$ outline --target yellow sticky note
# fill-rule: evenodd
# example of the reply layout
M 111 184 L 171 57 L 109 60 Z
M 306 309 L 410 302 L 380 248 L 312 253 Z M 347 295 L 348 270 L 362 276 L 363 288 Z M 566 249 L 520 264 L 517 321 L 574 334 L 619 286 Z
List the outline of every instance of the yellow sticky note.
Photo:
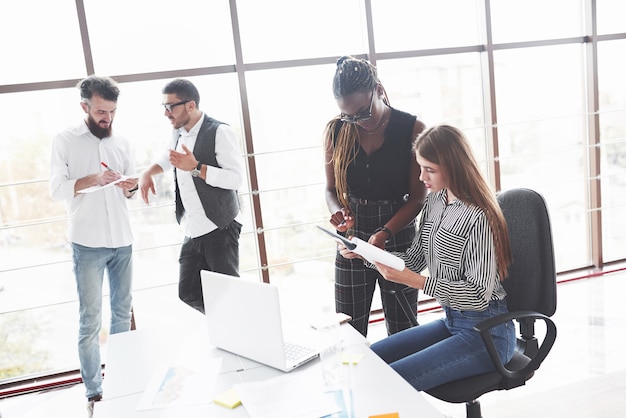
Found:
M 362 359 L 363 355 L 364 354 L 354 353 L 342 353 L 342 363 L 345 364 L 358 364 L 361 359 Z
M 394 413 L 390 413 L 379 415 L 374 415 L 368 417 L 370 418 L 399 418 L 399 413 L 395 412 Z
M 228 390 L 217 395 L 213 400 L 214 403 L 228 408 L 232 409 L 240 405 L 241 405 L 241 400 L 238 395 L 234 388 Z

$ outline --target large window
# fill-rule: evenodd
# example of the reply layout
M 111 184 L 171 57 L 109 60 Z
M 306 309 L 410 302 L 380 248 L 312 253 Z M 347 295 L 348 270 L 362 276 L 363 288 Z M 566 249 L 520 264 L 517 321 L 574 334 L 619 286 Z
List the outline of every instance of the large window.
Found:
M 503 189 L 515 187 L 530 187 L 544 195 L 550 208 L 554 234 L 556 259 L 561 270 L 569 270 L 591 262 L 588 248 L 584 244 L 590 235 L 590 226 L 585 217 L 588 197 L 586 189 L 587 175 L 585 158 L 587 145 L 586 117 L 584 95 L 584 62 L 581 45 L 564 45 L 499 51 L 495 52 L 496 101 Z
M 138 170 L 144 170 L 167 147 L 171 126 L 163 114 L 161 88 L 174 77 L 190 78 L 201 90 L 200 109 L 232 126 L 239 139 L 247 177 L 239 192 L 243 204 L 240 274 L 278 283 L 305 315 L 333 302 L 333 242 L 314 229 L 314 225 L 329 225 L 324 193 L 322 134 L 326 122 L 339 112 L 330 89 L 337 57 L 349 54 L 372 59 L 394 107 L 415 114 L 428 125 L 445 122 L 464 129 L 490 182 L 497 188 L 530 187 L 546 197 L 552 220 L 558 271 L 567 271 L 625 259 L 626 233 L 626 97 L 623 56 L 626 43 L 625 5 L 619 0 L 561 0 L 512 3 L 506 0 L 366 0 L 299 2 L 284 0 L 182 0 L 176 3 L 157 1 L 34 0 L 1 5 L 2 20 L 0 54 L 5 64 L 0 74 L 0 114 L 4 123 L 0 145 L 0 379 L 79 367 L 76 351 L 78 312 L 64 203 L 51 201 L 48 189 L 50 143 L 56 133 L 83 120 L 76 83 L 91 72 L 114 76 L 122 88 L 114 127 L 132 141 Z M 135 235 L 134 311 L 137 327 L 181 327 L 197 322 L 197 313 L 177 299 L 178 255 L 183 234 L 174 219 L 173 175 L 166 173 L 157 179 L 158 193 L 147 206 L 137 197 L 129 203 Z M 108 314 L 105 310 L 102 344 L 106 344 Z M 28 36 L 34 27 L 40 36 Z

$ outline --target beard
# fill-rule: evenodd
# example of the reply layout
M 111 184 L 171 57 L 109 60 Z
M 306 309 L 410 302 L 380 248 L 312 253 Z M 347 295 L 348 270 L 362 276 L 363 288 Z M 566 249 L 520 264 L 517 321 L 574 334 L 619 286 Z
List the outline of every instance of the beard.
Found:
M 88 115 L 87 122 L 88 127 L 91 133 L 95 136 L 100 139 L 111 136 L 112 130 L 112 122 L 105 128 L 101 127 L 97 121 L 90 115 Z

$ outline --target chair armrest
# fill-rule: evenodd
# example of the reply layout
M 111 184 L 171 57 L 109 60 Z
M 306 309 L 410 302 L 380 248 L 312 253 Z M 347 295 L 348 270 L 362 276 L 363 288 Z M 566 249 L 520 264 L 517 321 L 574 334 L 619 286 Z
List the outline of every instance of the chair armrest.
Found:
M 485 320 L 476 325 L 474 329 L 479 332 L 496 370 L 503 376 L 510 379 L 515 379 L 524 378 L 539 368 L 540 365 L 551 349 L 556 339 L 556 327 L 553 321 L 547 316 L 537 312 L 529 311 L 516 311 L 502 314 Z M 489 330 L 496 326 L 514 319 L 516 320 L 523 319 L 542 320 L 546 325 L 546 333 L 542 342 L 536 354 L 531 357 L 531 361 L 524 367 L 520 370 L 508 370 L 499 358 L 494 342 Z

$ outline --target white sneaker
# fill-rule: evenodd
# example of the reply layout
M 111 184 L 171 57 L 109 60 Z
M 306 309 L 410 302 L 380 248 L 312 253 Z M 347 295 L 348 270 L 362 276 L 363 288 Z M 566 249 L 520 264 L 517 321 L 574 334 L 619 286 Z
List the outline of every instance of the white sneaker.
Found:
M 88 401 L 87 409 L 88 411 L 88 418 L 92 418 L 93 417 L 93 413 L 95 401 L 91 400 L 93 401 Z
M 93 417 L 93 413 L 94 407 L 95 402 L 99 401 L 103 398 L 102 397 L 101 395 L 97 395 L 93 397 L 91 397 L 88 401 L 87 409 L 88 411 L 88 418 L 92 418 Z

